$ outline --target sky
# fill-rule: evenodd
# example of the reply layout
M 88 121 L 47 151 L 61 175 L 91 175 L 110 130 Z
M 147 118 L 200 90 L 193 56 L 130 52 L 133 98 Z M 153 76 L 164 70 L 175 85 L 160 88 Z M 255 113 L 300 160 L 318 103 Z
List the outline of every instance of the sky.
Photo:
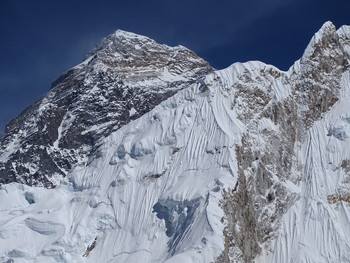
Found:
M 52 82 L 68 69 L 80 63 L 86 53 L 99 43 L 102 38 L 120 29 L 147 36 L 159 42 L 173 46 L 179 44 L 187 47 L 209 62 L 215 69 L 222 69 L 236 62 L 243 62 L 251 60 L 259 60 L 286 70 L 300 57 L 314 33 L 327 21 L 332 21 L 338 29 L 343 24 L 350 25 L 350 0 L 197 0 L 150 0 L 146 1 L 136 0 L 56 0 L 0 0 L 0 133 L 8 122 L 47 92 Z

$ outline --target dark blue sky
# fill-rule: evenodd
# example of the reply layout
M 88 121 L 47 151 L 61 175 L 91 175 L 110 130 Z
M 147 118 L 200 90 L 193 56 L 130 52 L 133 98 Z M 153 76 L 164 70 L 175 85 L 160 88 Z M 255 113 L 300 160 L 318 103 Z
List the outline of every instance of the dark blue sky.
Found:
M 84 54 L 96 45 L 101 38 L 119 29 L 125 30 L 148 36 L 161 43 L 172 45 L 181 44 L 193 50 L 217 69 L 224 68 L 237 61 L 260 60 L 286 70 L 300 57 L 313 34 L 320 28 L 325 21 L 330 20 L 338 27 L 344 24 L 350 24 L 350 0 L 200 0 L 150 0 L 146 1 L 116 0 L 98 0 L 94 1 L 84 0 L 0 0 L 0 133 L 6 123 L 49 90 L 51 82 L 69 68 L 81 62 Z

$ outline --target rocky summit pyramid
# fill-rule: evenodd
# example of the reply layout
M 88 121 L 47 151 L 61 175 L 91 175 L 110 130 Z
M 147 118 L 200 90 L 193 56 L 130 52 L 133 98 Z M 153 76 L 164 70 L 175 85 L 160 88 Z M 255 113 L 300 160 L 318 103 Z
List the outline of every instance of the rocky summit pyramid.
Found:
M 241 262 L 269 263 L 298 262 L 350 262 L 350 96 L 350 27 L 344 26 L 337 30 L 331 22 L 327 22 L 313 37 L 301 58 L 287 72 L 257 61 L 234 64 L 223 70 L 215 71 L 206 62 L 184 47 L 170 47 L 158 44 L 148 38 L 120 30 L 104 39 L 98 47 L 87 55 L 83 63 L 71 69 L 53 83 L 51 91 L 8 124 L 1 138 L 0 161 L 0 262 L 168 262 L 213 262 L 218 263 Z

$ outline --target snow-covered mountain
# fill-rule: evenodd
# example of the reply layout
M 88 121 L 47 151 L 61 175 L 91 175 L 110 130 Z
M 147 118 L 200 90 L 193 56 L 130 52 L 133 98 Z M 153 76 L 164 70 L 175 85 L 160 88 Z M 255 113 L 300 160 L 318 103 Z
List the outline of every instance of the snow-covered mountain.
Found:
M 119 30 L 105 38 L 94 50 L 87 54 L 85 59 L 82 63 L 71 69 L 53 82 L 51 90 L 44 96 L 7 125 L 5 132 L 2 136 L 0 148 L 0 183 L 16 182 L 38 186 L 53 187 L 76 166 L 84 166 L 99 155 L 99 147 L 102 139 L 108 136 L 114 131 L 147 112 L 164 100 L 213 71 L 209 65 L 191 51 L 181 46 L 173 47 L 159 44 L 149 38 Z
M 312 39 L 301 58 L 286 72 L 260 62 L 236 63 L 226 69 L 213 72 L 207 63 L 185 48 L 160 45 L 147 38 L 120 31 L 106 38 L 84 61 L 57 80 L 48 94 L 9 124 L 2 138 L 0 161 L 2 185 L 0 189 L 0 262 L 257 262 L 350 262 L 350 116 L 350 27 L 344 26 L 337 30 L 327 21 Z

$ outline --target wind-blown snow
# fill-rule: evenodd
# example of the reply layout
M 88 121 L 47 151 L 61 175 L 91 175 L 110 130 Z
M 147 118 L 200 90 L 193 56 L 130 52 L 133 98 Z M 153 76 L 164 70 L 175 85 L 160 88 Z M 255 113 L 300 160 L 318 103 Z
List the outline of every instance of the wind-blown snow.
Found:
M 92 162 L 88 168 L 76 168 L 60 186 L 52 190 L 41 189 L 33 191 L 30 187 L 13 184 L 2 186 L 2 195 L 11 197 L 0 199 L 13 209 L 15 206 L 20 215 L 7 215 L 9 210 L 3 210 L 1 218 L 9 217 L 9 222 L 1 224 L 1 233 L 7 233 L 6 239 L 0 239 L 1 249 L 4 254 L 3 260 L 12 257 L 10 251 L 16 250 L 24 251 L 38 262 L 48 262 L 50 253 L 46 251 L 62 251 L 61 254 L 53 256 L 54 260 L 60 258 L 69 262 L 107 262 L 112 259 L 118 262 L 177 262 L 185 259 L 189 262 L 200 262 L 213 261 L 223 248 L 223 226 L 220 222 L 223 213 L 218 206 L 221 195 L 220 191 L 224 185 L 234 185 L 234 152 L 233 145 L 238 142 L 244 126 L 234 117 L 235 113 L 229 107 L 230 99 L 222 97 L 222 91 L 216 89 L 200 90 L 201 83 L 185 90 L 158 106 L 153 111 L 119 130 L 106 139 L 102 151 L 104 156 Z M 194 202 L 198 205 L 186 216 L 186 212 L 172 212 L 169 224 L 176 225 L 182 215 L 187 221 L 182 225 L 187 231 L 168 237 L 166 233 L 166 223 L 156 216 L 155 206 L 159 201 L 166 207 L 169 202 Z M 25 245 L 29 240 L 22 239 L 22 247 L 17 240 L 23 233 L 36 240 L 30 253 Z M 86 259 L 82 257 L 86 249 L 93 241 L 97 236 L 97 246 Z M 25 192 L 35 192 L 35 201 L 31 203 L 25 199 Z M 207 79 L 210 84 L 217 75 Z M 48 194 L 53 203 L 47 203 Z

